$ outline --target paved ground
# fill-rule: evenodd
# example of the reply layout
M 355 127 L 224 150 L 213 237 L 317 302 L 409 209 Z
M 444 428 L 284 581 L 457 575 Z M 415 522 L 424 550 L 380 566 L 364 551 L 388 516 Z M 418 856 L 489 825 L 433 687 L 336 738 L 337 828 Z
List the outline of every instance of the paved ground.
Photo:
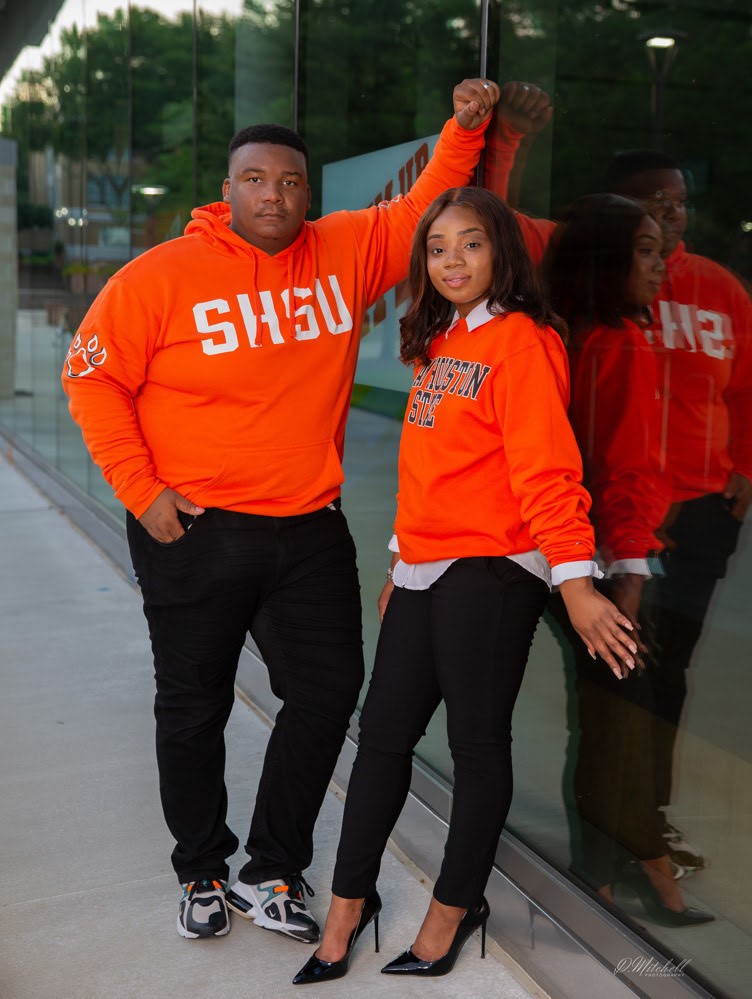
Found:
M 289 981 L 311 952 L 309 947 L 279 938 L 237 918 L 230 936 L 212 941 L 185 941 L 174 931 L 179 891 L 168 860 L 172 844 L 161 817 L 153 749 L 151 660 L 138 594 L 116 569 L 6 461 L 0 458 L 0 855 L 4 915 L 0 946 L 0 998 L 7 999 L 200 999 L 301 996 Z M 379 974 L 380 966 L 410 943 L 428 900 L 427 888 L 394 855 L 386 856 L 380 886 L 385 905 L 381 927 L 382 954 L 374 954 L 370 931 L 360 943 L 348 978 L 318 988 L 322 996 L 449 997 L 525 999 L 530 995 L 492 955 L 480 962 L 478 939 L 469 941 L 452 975 L 431 981 L 395 981 Z M 238 700 L 228 728 L 228 779 L 231 824 L 243 837 L 268 731 L 264 722 Z M 334 793 L 327 796 L 317 831 L 316 856 L 307 876 L 318 891 L 312 908 L 323 917 L 343 805 Z M 233 863 L 233 875 L 242 861 L 239 855 Z

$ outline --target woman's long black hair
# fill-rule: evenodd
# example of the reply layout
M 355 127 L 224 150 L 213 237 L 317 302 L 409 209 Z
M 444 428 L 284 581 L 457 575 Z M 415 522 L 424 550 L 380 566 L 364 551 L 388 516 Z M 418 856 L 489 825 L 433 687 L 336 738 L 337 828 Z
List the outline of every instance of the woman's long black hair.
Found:
M 622 328 L 624 319 L 635 310 L 626 300 L 627 284 L 632 267 L 634 236 L 647 212 L 632 199 L 608 193 L 587 195 L 576 200 L 565 210 L 551 240 L 543 265 L 553 308 L 562 316 L 573 333 L 600 325 Z
M 539 326 L 552 326 L 563 338 L 566 332 L 565 324 L 550 308 L 525 246 L 521 231 L 512 211 L 500 197 L 482 188 L 461 187 L 447 190 L 430 204 L 421 218 L 414 236 L 408 276 L 408 283 L 411 302 L 405 315 L 400 321 L 400 358 L 405 364 L 428 363 L 428 350 L 434 337 L 450 323 L 456 306 L 443 297 L 433 286 L 428 275 L 427 262 L 427 234 L 436 219 L 447 207 L 455 205 L 473 209 L 482 223 L 491 242 L 494 262 L 493 280 L 488 297 L 488 307 L 491 312 L 523 312 Z

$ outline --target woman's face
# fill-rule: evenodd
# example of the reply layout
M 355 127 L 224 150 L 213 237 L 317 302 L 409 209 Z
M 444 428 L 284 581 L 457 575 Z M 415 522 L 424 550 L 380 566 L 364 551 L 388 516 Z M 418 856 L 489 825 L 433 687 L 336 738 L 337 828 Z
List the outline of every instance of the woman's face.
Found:
M 626 297 L 627 304 L 638 310 L 651 305 L 660 288 L 665 268 L 661 254 L 663 241 L 660 226 L 648 215 L 644 215 L 634 235 L 632 247 L 632 266 L 627 280 Z
M 493 250 L 490 238 L 480 218 L 473 208 L 457 205 L 450 205 L 441 212 L 429 229 L 426 238 L 428 276 L 435 289 L 446 299 L 455 305 L 461 317 L 466 317 L 475 306 L 487 299 L 492 282 L 493 272 Z

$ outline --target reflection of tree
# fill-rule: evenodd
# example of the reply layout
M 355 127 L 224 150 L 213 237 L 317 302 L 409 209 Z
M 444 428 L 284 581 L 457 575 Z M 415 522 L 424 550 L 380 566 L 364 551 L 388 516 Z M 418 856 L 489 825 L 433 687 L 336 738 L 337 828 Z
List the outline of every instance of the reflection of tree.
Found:
M 359 0 L 358 4 L 332 0 L 309 0 L 303 5 L 301 22 L 300 108 L 299 125 L 311 147 L 314 178 L 318 178 L 322 164 L 410 140 L 437 131 L 451 112 L 452 87 L 464 77 L 477 75 L 479 62 L 479 30 L 478 7 L 474 0 L 415 0 L 407 5 L 403 0 Z
M 226 146 L 232 127 L 234 25 L 227 17 L 199 14 L 195 22 L 187 11 L 173 22 L 154 11 L 131 7 L 129 14 L 121 10 L 111 15 L 98 14 L 96 25 L 85 30 L 76 25 L 61 32 L 59 51 L 45 58 L 42 70 L 25 72 L 9 107 L 4 110 L 4 132 L 17 138 L 25 151 L 50 148 L 70 161 L 84 163 L 102 202 L 116 208 L 128 207 L 132 182 L 161 184 L 169 189 L 161 207 L 165 210 L 185 209 L 195 202 L 197 186 L 193 159 L 201 163 L 200 180 L 211 181 L 211 198 L 215 198 L 226 169 Z M 194 76 L 197 96 L 197 154 L 194 158 Z M 194 31 L 199 55 L 196 74 L 193 65 Z
M 650 71 L 639 33 L 669 27 L 687 32 L 671 72 L 665 93 L 664 148 L 693 170 L 697 184 L 697 220 L 690 233 L 699 250 L 721 260 L 734 259 L 744 208 L 742 193 L 747 191 L 752 142 L 748 126 L 752 111 L 752 94 L 747 80 L 752 59 L 752 14 L 747 3 L 714 4 L 705 2 L 674 4 L 620 0 L 600 3 L 581 0 L 492 0 L 490 53 L 499 52 L 502 76 L 533 80 L 553 93 L 555 110 L 550 174 L 545 139 L 530 159 L 524 180 L 521 204 L 538 213 L 549 210 L 544 198 L 551 187 L 551 206 L 555 210 L 579 194 L 599 189 L 605 166 L 616 151 L 650 145 Z
M 274 122 L 295 128 L 294 99 L 295 71 L 294 63 L 295 45 L 295 0 L 277 0 L 276 4 L 263 0 L 245 0 L 243 16 L 237 22 L 235 70 L 235 131 L 252 123 Z

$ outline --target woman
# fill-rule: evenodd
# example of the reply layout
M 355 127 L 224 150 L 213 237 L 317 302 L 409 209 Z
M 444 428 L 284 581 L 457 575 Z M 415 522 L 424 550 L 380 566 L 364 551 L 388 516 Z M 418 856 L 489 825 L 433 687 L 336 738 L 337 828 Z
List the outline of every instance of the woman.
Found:
M 583 458 L 585 483 L 593 500 L 592 515 L 598 549 L 608 569 L 604 591 L 647 639 L 650 624 L 639 615 L 643 586 L 650 577 L 648 556 L 663 546 L 656 535 L 670 504 L 670 481 L 665 469 L 662 392 L 656 359 L 644 333 L 652 318 L 650 307 L 661 286 L 665 265 L 661 257 L 662 235 L 658 224 L 634 201 L 608 193 L 581 197 L 568 209 L 553 236 L 546 263 L 552 305 L 569 325 L 572 386 L 570 417 Z M 574 796 L 578 818 L 572 831 L 573 868 L 608 901 L 613 903 L 613 883 L 626 879 L 636 889 L 649 915 L 668 925 L 688 925 L 711 920 L 713 916 L 685 906 L 666 851 L 656 785 L 653 747 L 659 722 L 654 717 L 652 679 L 655 665 L 647 655 L 647 668 L 619 683 L 581 654 L 580 643 L 567 622 L 563 607 L 553 598 L 550 606 L 575 657 L 579 728 L 569 747 L 575 751 Z
M 583 196 L 568 209 L 553 236 L 545 263 L 552 305 L 569 326 L 572 387 L 570 417 L 583 458 L 585 481 L 593 500 L 592 516 L 598 548 L 613 576 L 615 565 L 620 578 L 620 606 L 635 621 L 642 584 L 649 574 L 646 565 L 647 553 L 661 546 L 655 534 L 668 508 L 669 486 L 662 446 L 662 405 L 657 364 L 644 332 L 651 319 L 650 307 L 659 289 L 665 267 L 660 254 L 662 239 L 659 227 L 636 202 L 609 193 Z M 627 559 L 634 572 L 622 575 Z
M 333 883 L 333 896 L 320 948 L 293 980 L 297 984 L 334 979 L 346 973 L 354 941 L 381 909 L 376 887 L 381 856 L 409 789 L 412 751 L 441 700 L 445 700 L 449 742 L 454 764 L 454 799 L 443 864 L 425 920 L 411 948 L 382 970 L 387 973 L 435 976 L 450 971 L 465 939 L 489 917 L 484 891 L 511 798 L 511 716 L 535 630 L 552 581 L 559 585 L 573 624 L 591 655 L 601 654 L 617 677 L 633 668 L 636 649 L 628 620 L 592 586 L 594 539 L 587 515 L 590 500 L 581 484 L 581 462 L 567 418 L 568 374 L 559 321 L 546 307 L 513 214 L 496 195 L 475 187 L 447 191 L 429 206 L 416 231 L 410 265 L 411 306 L 401 322 L 401 359 L 416 371 L 404 423 L 399 462 L 399 489 L 392 566 L 379 602 L 383 622 L 369 691 L 361 714 L 359 749 L 350 782 Z

